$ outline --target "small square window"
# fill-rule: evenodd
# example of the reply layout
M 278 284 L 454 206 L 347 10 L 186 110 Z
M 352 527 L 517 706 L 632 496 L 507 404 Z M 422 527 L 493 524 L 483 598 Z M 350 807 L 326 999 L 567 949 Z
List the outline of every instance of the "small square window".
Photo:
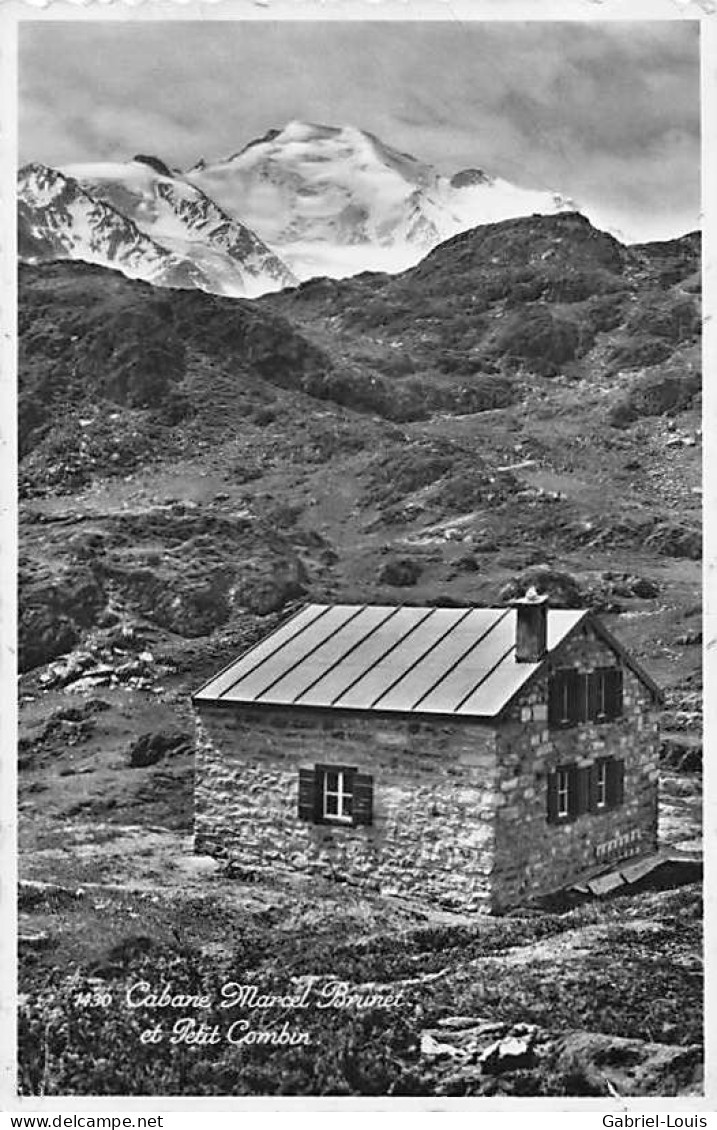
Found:
M 352 776 L 344 770 L 326 770 L 323 776 L 323 808 L 322 812 L 324 819 L 342 822 L 351 822 L 353 813 L 353 791 Z
M 373 822 L 373 777 L 350 767 L 317 765 L 312 768 L 299 769 L 298 816 L 300 820 L 315 824 L 360 825 L 370 826 Z

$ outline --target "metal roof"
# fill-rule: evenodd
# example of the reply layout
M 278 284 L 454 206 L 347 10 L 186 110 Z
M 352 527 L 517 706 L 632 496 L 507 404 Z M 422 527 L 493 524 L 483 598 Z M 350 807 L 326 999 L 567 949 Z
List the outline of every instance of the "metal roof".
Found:
M 515 659 L 516 611 L 511 608 L 455 608 L 310 604 L 204 685 L 193 697 L 196 703 L 248 703 L 389 712 L 484 717 L 496 716 L 542 664 L 519 662 Z M 547 640 L 548 652 L 553 651 L 588 613 L 584 610 L 548 609 Z

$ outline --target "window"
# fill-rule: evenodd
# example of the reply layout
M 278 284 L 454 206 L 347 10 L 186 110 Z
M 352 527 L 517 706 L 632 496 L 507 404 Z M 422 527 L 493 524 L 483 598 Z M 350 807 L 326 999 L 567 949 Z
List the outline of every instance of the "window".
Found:
M 555 824 L 569 822 L 587 813 L 597 814 L 620 806 L 624 799 L 624 761 L 612 757 L 600 759 L 588 766 L 579 766 L 575 763 L 559 766 L 547 777 L 547 822 Z
M 587 683 L 586 706 L 586 715 L 588 721 L 609 721 L 621 715 L 622 711 L 622 669 L 614 667 L 596 669 L 585 676 Z
M 568 769 L 559 769 L 557 772 L 557 780 L 556 784 L 557 792 L 557 818 L 567 818 L 570 813 L 570 791 L 569 787 L 570 781 L 570 775 Z
M 326 770 L 323 775 L 322 806 L 324 820 L 352 821 L 353 796 L 353 774 L 345 770 Z
M 299 769 L 298 816 L 300 820 L 316 824 L 359 825 L 371 825 L 373 821 L 373 777 L 359 772 L 355 767 L 316 765 L 312 768 Z
M 608 762 L 606 759 L 602 759 L 595 764 L 595 808 L 598 810 L 605 808 L 607 804 L 607 794 Z
M 554 727 L 567 727 L 582 721 L 602 722 L 614 720 L 622 714 L 623 691 L 621 667 L 605 667 L 584 674 L 574 669 L 556 669 L 549 678 L 549 724 Z
M 590 768 L 591 777 L 590 784 L 590 812 L 601 812 L 618 807 L 624 802 L 624 762 L 619 759 L 609 757 L 597 760 Z
M 548 778 L 548 811 L 547 818 L 550 823 L 564 823 L 577 817 L 587 806 L 583 798 L 583 794 L 585 790 L 585 771 L 574 764 L 569 764 L 558 767 Z

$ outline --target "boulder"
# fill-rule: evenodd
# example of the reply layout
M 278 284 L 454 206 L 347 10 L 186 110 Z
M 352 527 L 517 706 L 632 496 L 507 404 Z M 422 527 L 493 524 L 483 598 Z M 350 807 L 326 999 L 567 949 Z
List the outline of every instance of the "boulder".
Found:
M 445 1057 L 454 1057 L 462 1055 L 462 1050 L 450 1043 L 439 1042 L 430 1032 L 426 1031 L 421 1034 L 420 1043 L 420 1052 L 422 1056 L 433 1059 Z
M 645 541 L 645 549 L 673 558 L 685 558 L 691 560 L 700 560 L 702 555 L 702 532 L 696 528 L 683 526 L 676 523 L 665 522 L 657 525 L 654 530 Z
M 608 421 L 613 427 L 624 428 L 641 417 L 660 416 L 670 412 L 679 412 L 693 405 L 695 399 L 701 388 L 701 371 L 687 362 L 684 367 L 669 367 L 666 371 L 661 367 L 649 370 L 634 381 L 632 385 L 612 406 L 608 415 Z M 657 343 L 658 352 L 667 348 L 661 343 Z
M 187 752 L 192 748 L 192 737 L 184 731 L 160 731 L 153 733 L 145 733 L 135 740 L 130 747 L 129 754 L 129 764 L 133 767 L 147 767 L 157 763 L 166 757 Z
M 693 1093 L 697 1095 L 702 1075 L 702 1052 L 698 1046 L 676 1046 L 646 1042 L 598 1033 L 575 1031 L 557 1037 L 547 1050 L 546 1067 L 573 1080 L 573 1094 L 612 1096 L 652 1095 L 662 1097 Z
M 635 597 L 641 599 L 653 599 L 659 596 L 660 589 L 658 583 L 645 577 L 625 573 L 619 574 L 609 572 L 602 574 L 602 580 L 611 594 L 622 597 Z
M 106 597 L 103 586 L 97 575 L 88 566 L 78 563 L 55 571 L 48 565 L 35 562 L 22 562 L 19 574 L 19 670 L 26 671 L 44 664 L 69 651 L 79 640 L 84 630 L 94 625 L 106 602 Z
M 535 1062 L 535 1054 L 533 1048 L 535 1036 L 533 1032 L 523 1035 L 510 1035 L 493 1043 L 480 1054 L 479 1059 L 483 1072 L 487 1074 L 495 1074 L 532 1067 Z
M 47 931 L 40 931 L 34 934 L 28 933 L 19 933 L 17 939 L 19 948 L 37 950 L 44 949 L 51 945 L 51 938 Z
M 402 556 L 389 559 L 381 567 L 378 574 L 378 581 L 396 587 L 408 587 L 416 584 L 422 572 L 422 564 L 414 558 Z

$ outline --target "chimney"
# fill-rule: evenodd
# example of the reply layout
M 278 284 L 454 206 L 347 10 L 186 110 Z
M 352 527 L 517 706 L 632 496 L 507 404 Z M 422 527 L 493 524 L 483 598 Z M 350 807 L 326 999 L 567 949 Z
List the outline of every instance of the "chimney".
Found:
M 517 662 L 534 663 L 540 662 L 547 653 L 547 626 L 548 598 L 547 594 L 539 594 L 532 585 L 523 596 L 510 601 L 511 606 L 515 608 L 517 621 L 516 632 L 516 650 L 515 657 Z

